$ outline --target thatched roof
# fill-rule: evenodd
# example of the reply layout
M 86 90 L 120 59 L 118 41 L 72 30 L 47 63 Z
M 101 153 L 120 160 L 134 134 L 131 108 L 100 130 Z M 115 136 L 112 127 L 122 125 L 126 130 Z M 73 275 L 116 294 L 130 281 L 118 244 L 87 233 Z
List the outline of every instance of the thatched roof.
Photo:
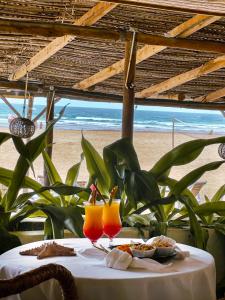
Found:
M 90 40 L 82 38 L 76 38 L 55 54 L 29 73 L 29 80 L 42 84 L 70 88 L 103 69 L 124 58 L 124 42 L 115 42 L 104 40 Z M 194 14 L 169 10 L 161 10 L 152 8 L 132 6 L 119 4 L 93 25 L 92 27 L 114 29 L 127 29 L 132 28 L 145 33 L 162 35 L 195 16 Z M 138 92 L 157 84 L 177 75 L 198 67 L 223 54 L 168 48 L 137 64 L 136 73 L 136 91 Z M 57 23 L 71 24 L 82 16 L 94 6 L 94 2 L 65 0 L 45 1 L 18 0 L 4 1 L 0 0 L 0 19 L 28 21 L 41 21 Z M 51 42 L 54 38 L 26 35 L 1 33 L 0 27 L 0 80 L 7 79 L 19 67 Z M 225 87 L 225 63 L 214 71 L 165 91 L 159 94 L 174 94 L 185 95 L 186 99 L 194 99 Z M 192 34 L 189 39 L 225 42 L 224 28 L 225 24 L 225 18 L 222 17 Z M 123 72 L 96 84 L 88 90 L 106 94 L 123 95 Z M 225 102 L 225 98 L 220 98 L 213 101 Z M 144 46 L 139 44 L 138 49 Z

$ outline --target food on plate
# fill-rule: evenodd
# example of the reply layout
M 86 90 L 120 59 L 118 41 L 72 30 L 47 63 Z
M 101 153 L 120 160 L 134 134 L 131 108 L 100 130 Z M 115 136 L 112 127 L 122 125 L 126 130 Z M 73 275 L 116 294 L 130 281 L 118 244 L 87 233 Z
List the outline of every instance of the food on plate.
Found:
M 176 242 L 172 239 L 162 236 L 160 236 L 155 238 L 154 238 L 151 244 L 153 247 L 160 248 L 174 247 Z
M 132 244 L 123 244 L 125 245 L 120 245 L 116 247 L 118 249 L 125 252 L 130 253 L 128 254 L 132 255 L 131 248 Z
M 149 244 L 139 244 L 137 245 L 132 245 L 131 248 L 132 255 L 135 257 L 144 258 L 149 258 L 153 256 L 155 252 L 155 247 Z
M 154 246 L 147 244 L 136 244 L 135 246 L 135 244 L 131 246 L 132 250 L 134 249 L 137 250 L 146 251 L 154 249 Z
M 150 244 L 154 247 L 156 248 L 156 255 L 160 257 L 164 256 L 165 257 L 174 255 L 175 251 L 175 249 L 176 241 L 172 239 L 162 235 L 162 236 L 155 237 Z

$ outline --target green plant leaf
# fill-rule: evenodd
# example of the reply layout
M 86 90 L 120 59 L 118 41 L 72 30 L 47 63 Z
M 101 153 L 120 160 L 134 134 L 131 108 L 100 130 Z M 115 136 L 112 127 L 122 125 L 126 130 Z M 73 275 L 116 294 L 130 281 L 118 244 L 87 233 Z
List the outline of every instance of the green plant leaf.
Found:
M 170 190 L 169 196 L 173 195 L 172 194 L 172 191 L 176 185 L 179 181 L 176 180 L 168 177 L 167 178 L 161 178 L 160 184 L 169 186 Z M 187 188 L 183 190 L 181 194 L 182 196 L 186 196 L 189 200 L 192 207 L 198 206 L 199 204 L 196 198 L 189 189 L 188 190 Z M 163 181 L 161 180 L 163 179 Z
M 222 199 L 225 195 L 225 183 L 224 185 L 220 187 L 211 200 L 211 202 L 216 202 L 221 200 L 221 197 Z
M 78 236 L 83 237 L 83 223 L 82 210 L 78 206 L 74 207 L 65 207 L 43 206 L 39 206 L 40 211 L 41 210 L 50 218 L 51 222 L 53 238 L 62 238 L 63 232 L 65 227 L 66 228 L 75 234 L 78 234 Z M 50 226 L 48 223 L 48 227 Z
M 176 194 L 174 195 L 179 195 L 189 186 L 198 180 L 205 172 L 209 171 L 214 170 L 221 166 L 225 161 L 216 161 L 218 162 L 213 162 L 200 167 L 192 171 L 186 175 L 178 182 L 176 184 L 172 190 L 171 189 L 171 193 Z
M 197 207 L 194 208 L 195 213 L 197 213 L 199 215 L 209 216 L 214 213 L 219 214 L 217 215 L 225 216 L 225 201 L 219 201 L 215 202 L 210 202 L 201 204 Z
M 193 209 L 191 205 L 189 203 L 188 199 L 184 198 L 186 197 L 181 196 L 180 199 L 180 200 L 185 206 L 187 210 L 189 216 L 190 228 L 194 235 L 195 241 L 196 246 L 201 249 L 205 249 L 206 247 L 206 237 Z
M 54 184 L 58 182 L 58 183 L 62 183 L 62 180 L 60 176 L 51 159 L 48 154 L 44 149 L 42 152 L 42 156 L 44 160 L 44 162 L 48 177 L 50 184 Z
M 42 195 L 42 193 L 46 191 L 51 190 L 60 195 L 72 195 L 77 194 L 84 191 L 89 192 L 89 189 L 80 187 L 70 186 L 61 183 L 57 183 L 57 184 L 51 186 L 43 187 L 42 187 L 38 190 L 34 192 L 30 192 L 21 194 L 19 195 L 15 202 L 16 206 L 17 208 L 17 206 L 25 204 L 31 197 L 37 194 Z
M 81 143 L 85 159 L 86 159 L 87 168 L 90 176 L 90 181 L 88 182 L 95 183 L 96 180 L 97 181 L 97 185 L 101 193 L 107 195 L 109 191 L 109 177 L 103 160 L 99 154 L 91 144 L 82 136 L 82 140 Z
M 0 254 L 1 254 L 11 249 L 21 245 L 21 243 L 19 239 L 16 235 L 10 234 L 4 227 L 0 226 L 0 241 L 1 239 L 0 248 Z
M 206 146 L 218 143 L 225 143 L 225 137 L 217 137 L 219 138 L 207 139 L 199 139 L 191 141 L 189 141 L 178 146 L 167 153 L 156 163 L 150 171 L 152 173 L 153 173 L 156 178 L 159 178 L 165 174 L 171 167 L 176 166 L 187 164 L 196 159 L 201 153 Z
M 132 172 L 126 170 L 125 177 L 125 190 L 128 198 L 131 203 L 133 203 L 133 207 L 135 208 L 137 207 L 137 203 L 141 202 L 146 203 L 150 203 L 150 204 L 155 201 L 161 199 L 159 188 L 155 179 L 151 174 L 146 171 L 142 171 Z
M 3 168 L 0 167 L 0 183 L 5 184 L 3 185 L 9 186 L 11 181 L 13 177 L 13 171 Z M 29 177 L 26 176 L 23 181 L 21 187 L 25 188 L 29 188 L 37 192 L 38 191 L 42 188 L 42 185 L 37 182 Z M 47 191 L 43 191 L 41 194 L 45 199 L 52 203 L 54 203 L 54 197 Z M 15 199 L 16 205 L 12 205 L 12 209 L 16 208 L 16 207 L 21 204 Z M 6 201 L 6 199 L 3 200 Z M 5 196 L 4 197 L 5 199 Z M 3 203 L 4 205 L 4 202 Z
M 12 138 L 12 135 L 8 133 L 4 132 L 0 132 L 0 146 L 2 144 L 11 138 Z
M 30 203 L 26 205 L 19 210 L 18 209 L 16 213 L 10 216 L 10 224 L 9 222 L 10 227 L 15 228 L 16 224 L 23 220 L 25 218 L 36 212 L 38 209 L 31 204 Z
M 45 139 L 48 133 L 53 127 L 56 122 L 61 118 L 64 112 L 66 107 L 65 107 L 59 112 L 59 117 L 49 124 L 46 130 L 41 134 L 35 138 L 29 141 L 24 147 L 22 142 L 18 142 L 20 138 L 14 138 L 14 142 L 17 141 L 18 145 L 17 150 L 19 151 L 20 155 L 13 173 L 12 179 L 9 185 L 8 190 L 4 198 L 5 199 L 4 204 L 6 211 L 9 211 L 13 206 L 13 204 L 18 195 L 19 191 L 22 186 L 24 179 L 29 168 L 32 163 L 40 153 L 41 153 L 45 146 Z
M 214 229 L 224 235 L 225 235 L 225 224 L 220 223 L 216 223 L 215 225 L 214 223 Z
M 80 162 L 74 165 L 68 170 L 65 183 L 68 185 L 69 185 L 73 186 L 77 181 L 77 179 L 78 177 L 81 164 L 84 158 L 83 154 L 81 154 L 81 157 Z
M 103 154 L 104 160 L 108 166 L 109 163 L 110 165 L 110 159 L 107 158 L 111 156 L 113 152 L 114 156 L 114 163 L 116 162 L 118 166 L 119 165 L 124 166 L 126 170 L 127 169 L 131 171 L 140 171 L 140 166 L 136 152 L 132 143 L 129 138 L 123 138 L 107 146 L 103 149 Z M 115 160 L 116 157 L 116 161 Z
M 54 239 L 53 235 L 53 231 L 52 222 L 50 217 L 49 217 L 45 220 L 44 225 L 44 239 L 46 240 L 50 239 Z

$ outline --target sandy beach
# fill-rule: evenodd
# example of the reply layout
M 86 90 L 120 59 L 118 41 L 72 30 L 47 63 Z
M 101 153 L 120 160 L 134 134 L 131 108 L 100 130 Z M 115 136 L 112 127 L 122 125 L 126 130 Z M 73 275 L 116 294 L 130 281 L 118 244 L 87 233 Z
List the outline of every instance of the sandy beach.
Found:
M 63 130 L 54 130 L 54 141 L 53 160 L 59 172 L 63 179 L 66 177 L 67 170 L 74 164 L 78 162 L 82 151 L 81 146 L 81 131 Z M 171 133 L 151 132 L 134 132 L 134 145 L 137 152 L 142 169 L 149 170 L 161 156 L 171 149 L 172 143 Z M 179 179 L 193 169 L 212 161 L 220 160 L 218 153 L 218 145 L 214 145 L 206 148 L 196 161 L 193 162 L 187 166 L 176 167 L 172 169 L 171 176 L 176 179 Z M 83 134 L 101 154 L 104 146 L 109 144 L 120 138 L 120 132 L 116 131 L 87 131 Z M 203 198 L 205 194 L 211 197 L 224 182 L 225 166 L 223 166 L 216 170 L 205 174 L 201 179 L 201 181 L 207 181 L 207 183 L 202 190 L 201 195 Z M 18 155 L 11 141 L 8 141 L 0 147 L 0 166 L 11 169 L 15 166 Z M 175 135 L 175 146 L 194 138 L 177 132 Z M 43 175 L 43 162 L 41 156 L 34 163 L 36 175 Z M 88 177 L 88 173 L 84 162 L 80 171 L 79 180 L 86 180 Z M 205 136 L 198 134 L 196 138 L 212 137 L 214 136 Z M 6 131 L 8 130 L 2 127 L 1 131 Z M 32 177 L 31 171 L 30 176 Z

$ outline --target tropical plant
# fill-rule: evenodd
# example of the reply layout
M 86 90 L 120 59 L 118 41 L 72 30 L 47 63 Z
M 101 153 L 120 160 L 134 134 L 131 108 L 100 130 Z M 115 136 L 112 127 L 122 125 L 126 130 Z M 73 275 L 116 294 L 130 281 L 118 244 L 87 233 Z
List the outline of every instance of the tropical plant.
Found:
M 198 206 L 196 199 L 188 189 L 188 187 L 201 177 L 205 172 L 214 170 L 221 166 L 225 161 L 219 161 L 210 163 L 196 169 L 184 176 L 181 180 L 177 181 L 169 177 L 170 170 L 174 166 L 178 166 L 187 164 L 195 160 L 208 145 L 220 143 L 224 143 L 225 137 L 220 137 L 211 139 L 199 139 L 182 144 L 167 153 L 148 171 L 141 169 L 135 149 L 129 139 L 121 139 L 104 148 L 103 153 L 103 159 L 86 139 L 82 138 L 82 144 L 83 150 L 90 176 L 90 182 L 96 181 L 101 181 L 99 187 L 103 193 L 107 193 L 113 186 L 118 186 L 120 195 L 122 199 L 122 215 L 127 218 L 133 214 L 138 215 L 149 209 L 153 213 L 159 229 L 165 230 L 165 226 L 173 215 L 178 212 L 174 208 L 174 203 L 179 200 L 186 209 L 189 217 L 189 223 L 191 230 L 195 236 L 196 246 L 204 248 L 206 244 L 206 238 L 205 233 L 199 223 L 199 218 L 204 219 L 204 216 L 198 215 L 195 211 L 195 206 Z M 160 187 L 167 186 L 170 190 L 169 194 L 165 196 L 160 193 Z
M 64 227 L 81 235 L 80 220 L 81 222 L 81 209 L 74 205 L 73 209 L 67 207 L 72 203 L 73 199 L 68 200 L 64 195 L 73 195 L 88 190 L 84 188 L 72 186 L 77 174 L 79 168 L 79 164 L 72 167 L 68 172 L 66 184 L 62 183 L 58 175 L 53 168 L 51 162 L 43 150 L 46 146 L 46 137 L 48 133 L 53 127 L 56 122 L 60 119 L 64 112 L 65 108 L 63 108 L 60 113 L 58 118 L 51 123 L 43 133 L 31 140 L 26 145 L 21 138 L 13 136 L 8 133 L 0 133 L 0 144 L 11 138 L 16 148 L 20 155 L 18 159 L 14 170 L 12 171 L 4 168 L 0 168 L 0 183 L 7 187 L 6 193 L 0 197 L 0 235 L 1 241 L 0 252 L 3 252 L 21 243 L 16 236 L 7 231 L 24 218 L 39 210 L 43 212 L 48 216 L 45 225 L 45 232 L 47 237 L 51 237 L 58 238 L 63 237 Z M 33 162 L 42 152 L 44 156 L 46 164 L 49 168 L 48 172 L 50 180 L 53 184 L 48 187 L 44 187 L 34 180 L 26 176 L 27 172 L 31 166 L 33 170 Z M 29 200 L 34 194 L 38 194 L 40 198 L 35 204 Z M 22 188 L 28 188 L 34 191 L 27 193 L 21 193 Z M 60 196 L 56 196 L 49 192 L 50 189 Z

